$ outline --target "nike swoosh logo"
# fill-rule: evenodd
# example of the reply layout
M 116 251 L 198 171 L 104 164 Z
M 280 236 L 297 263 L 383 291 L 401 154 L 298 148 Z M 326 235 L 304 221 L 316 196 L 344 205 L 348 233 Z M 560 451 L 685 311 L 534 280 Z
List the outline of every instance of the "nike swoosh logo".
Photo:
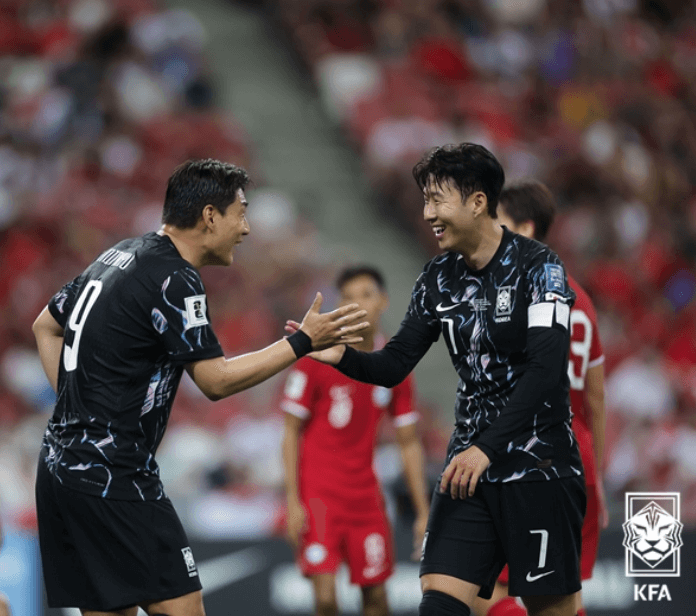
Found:
M 461 304 L 456 304 L 449 306 L 444 306 L 441 302 L 436 308 L 437 311 L 442 312 L 450 310 L 459 306 Z
M 527 572 L 526 580 L 529 582 L 533 582 L 538 580 L 539 579 L 551 574 L 555 572 L 555 570 L 550 571 L 533 576 L 532 577 L 531 572 Z

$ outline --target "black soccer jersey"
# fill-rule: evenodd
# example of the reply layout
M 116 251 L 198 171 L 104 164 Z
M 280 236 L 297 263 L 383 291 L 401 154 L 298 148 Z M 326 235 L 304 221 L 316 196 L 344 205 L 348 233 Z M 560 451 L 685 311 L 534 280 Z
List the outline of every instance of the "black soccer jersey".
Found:
M 354 378 L 385 384 L 378 375 L 395 369 L 400 378 L 414 366 L 442 332 L 459 378 L 455 407 L 455 429 L 449 444 L 447 462 L 471 445 L 478 445 L 492 460 L 481 481 L 539 480 L 581 475 L 582 467 L 570 420 L 567 362 L 569 342 L 568 323 L 574 294 L 568 285 L 563 263 L 547 246 L 504 229 L 500 245 L 491 261 L 482 270 L 472 270 L 460 254 L 448 251 L 427 263 L 415 285 L 408 311 L 399 331 L 381 352 L 371 354 L 374 360 L 352 349 L 347 351 L 338 368 Z
M 67 486 L 93 495 L 124 500 L 153 500 L 164 496 L 155 454 L 166 427 L 175 393 L 186 363 L 221 356 L 222 350 L 210 324 L 204 287 L 198 271 L 182 258 L 169 237 L 151 233 L 142 237 L 125 240 L 105 252 L 74 280 L 66 285 L 49 302 L 50 313 L 65 330 L 59 370 L 57 403 L 44 437 L 41 458 L 57 479 Z

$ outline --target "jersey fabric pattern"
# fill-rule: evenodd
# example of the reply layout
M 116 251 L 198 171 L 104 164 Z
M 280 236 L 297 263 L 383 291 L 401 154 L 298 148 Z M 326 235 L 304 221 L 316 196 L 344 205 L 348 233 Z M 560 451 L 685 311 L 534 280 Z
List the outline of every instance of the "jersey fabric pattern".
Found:
M 449 252 L 434 258 L 425 267 L 414 287 L 406 319 L 414 319 L 430 327 L 434 338 L 442 331 L 453 363 L 460 378 L 455 401 L 455 428 L 449 443 L 446 464 L 456 455 L 474 444 L 505 411 L 512 394 L 526 367 L 527 331 L 539 327 L 553 327 L 567 332 L 569 310 L 574 300 L 574 293 L 569 287 L 564 267 L 558 256 L 545 245 L 511 232 L 504 227 L 501 243 L 491 261 L 482 270 L 471 270 L 459 253 Z M 521 429 L 493 461 L 481 477 L 481 481 L 493 482 L 546 480 L 581 475 L 582 469 L 576 442 L 572 431 L 568 397 L 568 378 L 565 370 L 561 380 Z
M 287 378 L 281 410 L 306 420 L 302 432 L 298 464 L 300 495 L 304 502 L 309 498 L 319 496 L 327 502 L 335 504 L 338 511 L 352 519 L 373 515 L 374 510 L 382 510 L 383 502 L 373 465 L 373 460 L 379 424 L 384 414 L 389 414 L 397 427 L 416 423 L 418 415 L 413 409 L 413 378 L 409 377 L 396 387 L 389 389 L 352 380 L 330 366 L 307 358 L 299 360 Z
M 598 330 L 596 311 L 588 295 L 573 278 L 569 276 L 569 282 L 576 294 L 577 298 L 570 315 L 571 340 L 570 344 L 569 369 L 571 409 L 573 414 L 572 425 L 578 440 L 588 486 L 597 483 L 597 475 L 592 427 L 592 418 L 585 403 L 585 383 L 588 369 L 600 365 L 605 361 Z
M 105 252 L 74 280 L 63 287 L 49 302 L 48 310 L 65 331 L 59 369 L 57 402 L 43 440 L 41 460 L 63 485 L 92 495 L 121 500 L 155 500 L 165 496 L 154 455 L 165 431 L 176 390 L 186 363 L 224 355 L 210 324 L 204 287 L 197 269 L 182 258 L 168 237 L 150 233 L 142 237 L 125 240 Z

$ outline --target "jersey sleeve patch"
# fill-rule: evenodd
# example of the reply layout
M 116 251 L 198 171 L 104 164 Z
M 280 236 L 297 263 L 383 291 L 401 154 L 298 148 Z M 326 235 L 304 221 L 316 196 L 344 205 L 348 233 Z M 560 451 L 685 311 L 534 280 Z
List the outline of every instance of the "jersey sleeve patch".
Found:
M 187 328 L 196 327 L 209 324 L 206 314 L 206 304 L 207 300 L 205 295 L 196 295 L 194 296 L 185 297 L 184 300 L 186 311 Z
M 546 291 L 552 293 L 560 293 L 565 294 L 566 291 L 565 286 L 565 279 L 563 267 L 557 264 L 546 263 L 545 266 Z

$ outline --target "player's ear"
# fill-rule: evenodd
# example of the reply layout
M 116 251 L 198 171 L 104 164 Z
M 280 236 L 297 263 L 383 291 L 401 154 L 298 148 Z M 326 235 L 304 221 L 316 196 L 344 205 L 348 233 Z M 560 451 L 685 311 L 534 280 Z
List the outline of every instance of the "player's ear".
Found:
M 216 208 L 210 204 L 206 204 L 203 209 L 201 215 L 202 220 L 206 228 L 210 228 L 214 225 L 215 219 L 217 212 Z
M 487 213 L 487 208 L 488 204 L 486 195 L 481 191 L 477 191 L 472 195 L 474 210 L 474 216 L 477 217 L 483 214 Z

